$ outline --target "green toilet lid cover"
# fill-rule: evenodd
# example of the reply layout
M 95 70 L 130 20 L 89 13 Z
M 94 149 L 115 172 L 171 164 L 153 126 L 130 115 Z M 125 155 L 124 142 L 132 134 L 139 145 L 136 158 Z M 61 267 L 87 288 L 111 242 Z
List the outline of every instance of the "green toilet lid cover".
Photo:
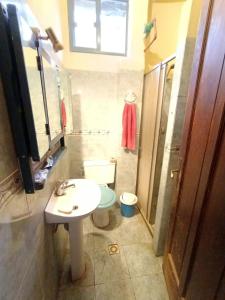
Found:
M 98 206 L 98 208 L 106 208 L 111 206 L 115 203 L 116 199 L 116 195 L 114 191 L 106 186 L 99 185 L 101 192 L 101 198 L 100 202 Z

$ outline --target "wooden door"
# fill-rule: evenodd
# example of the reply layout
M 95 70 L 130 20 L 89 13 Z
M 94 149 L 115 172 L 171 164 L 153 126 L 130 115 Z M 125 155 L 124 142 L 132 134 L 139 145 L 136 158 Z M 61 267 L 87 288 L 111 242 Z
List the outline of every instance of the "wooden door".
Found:
M 149 185 L 151 168 L 153 148 L 155 129 L 157 112 L 158 102 L 158 96 L 160 80 L 161 68 L 161 64 L 152 71 L 145 76 L 144 81 L 144 88 L 143 101 L 142 118 L 141 129 L 140 136 L 141 134 L 140 144 L 139 159 L 138 168 L 138 172 L 137 193 L 139 206 L 144 216 L 147 218 L 148 206 Z
M 220 0 L 212 1 L 208 0 L 203 2 L 202 17 L 198 39 L 186 113 L 183 139 L 181 151 L 181 168 L 175 200 L 173 206 L 169 232 L 164 260 L 164 272 L 171 300 L 172 299 L 205 300 L 224 299 L 225 241 L 225 144 L 224 124 L 225 116 L 225 70 L 224 66 L 225 50 L 225 8 L 224 1 Z
M 225 269 L 225 186 L 224 182 L 225 178 L 225 132 L 224 121 L 221 125 L 222 128 L 215 142 L 216 143 L 215 147 L 214 156 L 211 164 L 210 173 L 207 179 L 207 188 L 202 191 L 202 182 L 200 183 L 200 190 L 197 196 L 197 201 L 200 203 L 203 197 L 203 203 L 201 203 L 201 210 L 199 218 L 199 222 L 197 229 L 194 233 L 195 237 L 194 244 L 192 248 L 191 259 L 191 266 L 189 266 L 187 282 L 185 281 L 184 291 L 185 299 L 208 300 L 218 299 L 225 300 L 225 292 L 221 299 L 219 295 L 219 289 L 225 288 L 223 281 Z M 223 103 L 221 108 L 223 113 L 223 118 L 225 121 L 224 99 L 225 101 L 225 71 L 223 72 L 223 85 L 220 92 L 223 94 Z M 211 154 L 211 144 L 207 150 L 207 156 Z M 213 121 L 217 124 L 217 119 Z M 214 141 L 214 136 L 210 138 Z M 215 123 L 215 127 L 219 126 Z M 188 257 L 191 254 L 187 253 Z

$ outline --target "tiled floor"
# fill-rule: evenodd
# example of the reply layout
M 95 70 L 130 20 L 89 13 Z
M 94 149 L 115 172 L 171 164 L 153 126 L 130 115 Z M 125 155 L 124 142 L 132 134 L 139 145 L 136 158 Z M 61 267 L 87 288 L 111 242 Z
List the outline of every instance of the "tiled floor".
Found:
M 86 273 L 82 279 L 72 284 L 70 278 L 70 262 L 69 249 L 65 260 L 64 271 L 60 283 L 59 295 L 58 300 L 155 300 L 168 300 L 166 289 L 161 266 L 161 258 L 155 257 L 152 248 L 152 240 L 147 228 L 139 212 L 137 212 L 133 218 L 125 218 L 121 216 L 119 208 L 115 206 L 110 212 L 110 217 L 111 221 L 109 226 L 103 230 L 94 227 L 90 218 L 84 219 L 84 245 L 85 251 Z M 120 254 L 109 255 L 108 249 L 108 245 L 116 242 L 119 246 Z

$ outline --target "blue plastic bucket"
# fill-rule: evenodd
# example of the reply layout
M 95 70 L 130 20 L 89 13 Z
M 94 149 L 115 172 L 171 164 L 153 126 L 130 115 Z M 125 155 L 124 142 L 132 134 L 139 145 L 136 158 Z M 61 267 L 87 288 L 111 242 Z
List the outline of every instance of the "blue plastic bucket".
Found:
M 126 217 L 132 217 L 134 215 L 135 211 L 135 205 L 128 205 L 121 203 L 121 214 Z
M 137 198 L 134 194 L 128 193 L 123 193 L 120 198 L 121 204 L 121 214 L 126 217 L 132 217 L 134 215 L 135 211 L 135 206 L 137 202 Z

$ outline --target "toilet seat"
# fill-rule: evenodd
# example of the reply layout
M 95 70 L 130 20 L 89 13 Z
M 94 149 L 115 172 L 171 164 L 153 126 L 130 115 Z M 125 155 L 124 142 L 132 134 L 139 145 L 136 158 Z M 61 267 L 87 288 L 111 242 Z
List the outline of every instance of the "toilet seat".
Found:
M 102 209 L 108 208 L 112 206 L 115 202 L 116 200 L 116 196 L 115 192 L 106 185 L 99 185 L 101 192 L 101 199 L 99 204 L 97 208 Z
M 109 215 L 109 208 L 114 204 L 116 200 L 116 196 L 115 192 L 106 185 L 104 184 L 99 184 L 99 185 L 101 192 L 101 199 L 99 204 L 97 208 L 93 213 L 92 215 L 93 221 L 96 227 L 103 228 L 106 227 L 109 223 L 110 222 Z

